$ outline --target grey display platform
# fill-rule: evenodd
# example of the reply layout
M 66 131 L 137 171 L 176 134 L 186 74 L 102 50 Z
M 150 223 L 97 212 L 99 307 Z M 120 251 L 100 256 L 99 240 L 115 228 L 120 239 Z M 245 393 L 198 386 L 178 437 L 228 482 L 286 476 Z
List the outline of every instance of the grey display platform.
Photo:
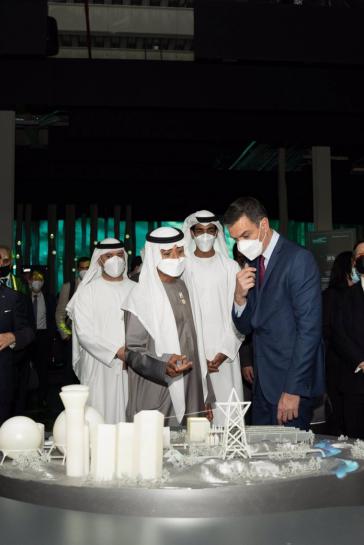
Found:
M 171 545 L 357 545 L 362 542 L 364 513 L 364 507 L 343 507 L 297 511 L 286 513 L 247 515 L 242 513 L 240 517 L 191 518 L 146 518 L 96 514 L 53 508 L 42 507 L 16 501 L 0 498 L 0 541 L 2 545 Z
M 149 489 L 132 486 L 110 487 L 70 480 L 64 477 L 64 468 L 56 464 L 47 466 L 48 475 L 37 476 L 31 471 L 22 472 L 10 465 L 0 470 L 0 545 L 114 545 L 118 543 L 125 545 L 236 545 L 356 545 L 361 542 L 364 513 L 364 463 L 358 459 L 358 469 L 340 479 L 335 475 L 340 461 L 351 460 L 350 450 L 344 450 L 337 455 L 327 458 L 319 474 L 300 477 L 223 483 L 231 463 L 214 460 L 207 461 L 183 472 L 179 470 L 158 487 Z
M 167 486 L 149 489 L 133 487 L 115 487 L 98 485 L 94 483 L 90 486 L 84 486 L 76 479 L 74 486 L 69 478 L 67 484 L 47 480 L 43 481 L 24 478 L 16 478 L 0 473 L 0 496 L 35 504 L 96 513 L 149 517 L 189 517 L 196 518 L 225 516 L 236 517 L 242 514 L 275 513 L 317 508 L 364 505 L 364 473 L 362 465 L 358 470 L 339 480 L 335 475 L 319 475 L 281 480 L 269 479 L 265 482 L 193 487 L 187 485 L 174 488 Z

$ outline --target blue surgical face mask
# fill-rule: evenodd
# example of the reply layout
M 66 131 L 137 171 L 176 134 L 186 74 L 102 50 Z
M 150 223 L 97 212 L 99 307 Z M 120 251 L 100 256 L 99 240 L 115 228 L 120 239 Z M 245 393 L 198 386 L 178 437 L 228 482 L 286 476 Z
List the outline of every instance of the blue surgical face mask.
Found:
M 351 278 L 354 284 L 359 282 L 360 281 L 360 277 L 355 267 L 352 267 Z

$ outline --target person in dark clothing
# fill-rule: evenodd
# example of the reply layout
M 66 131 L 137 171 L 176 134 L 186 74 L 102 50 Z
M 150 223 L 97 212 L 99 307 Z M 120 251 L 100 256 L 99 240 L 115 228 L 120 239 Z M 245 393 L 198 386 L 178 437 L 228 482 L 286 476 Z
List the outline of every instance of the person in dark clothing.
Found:
M 339 383 L 343 398 L 343 410 L 344 432 L 351 437 L 364 439 L 364 337 L 363 333 L 364 315 L 364 240 L 355 245 L 353 257 L 354 270 L 359 276 L 359 281 L 343 292 L 335 309 L 331 342 L 340 359 Z
M 13 402 L 12 415 L 19 415 L 24 414 L 26 403 L 27 385 L 30 372 L 30 345 L 20 350 L 13 351 L 13 368 L 12 372 L 13 376 L 14 384 Z M 28 321 L 33 324 L 33 317 L 32 306 L 29 297 L 29 292 L 28 283 L 21 277 L 14 275 L 13 270 L 14 263 L 12 253 L 10 248 L 0 242 L 0 283 L 6 286 L 16 292 L 23 295 L 26 303 Z
M 352 252 L 348 251 L 339 254 L 334 261 L 332 269 L 328 288 L 323 293 L 323 336 L 325 343 L 325 349 L 326 377 L 328 402 L 326 408 L 327 433 L 338 436 L 344 433 L 343 398 L 340 382 L 340 370 L 342 363 L 341 358 L 333 345 L 333 324 L 338 311 L 337 308 L 344 293 L 354 283 L 352 279 Z
M 139 281 L 140 272 L 142 265 L 142 260 L 141 256 L 136 256 L 132 259 L 131 264 L 130 271 L 128 275 L 130 280 L 137 282 Z
M 0 287 L 0 425 L 11 416 L 11 409 L 13 394 L 13 371 L 14 355 L 17 351 L 22 350 L 31 343 L 34 338 L 34 332 L 29 322 L 27 315 L 26 301 L 24 296 L 1 284 Z
M 34 270 L 31 276 L 31 299 L 33 307 L 34 324 L 36 333 L 35 340 L 32 346 L 32 351 L 31 358 L 33 362 L 39 378 L 38 400 L 39 406 L 46 406 L 47 402 L 49 365 L 52 357 L 52 345 L 56 332 L 55 312 L 56 306 L 56 301 L 54 297 L 42 290 L 44 283 L 44 276 L 41 272 Z

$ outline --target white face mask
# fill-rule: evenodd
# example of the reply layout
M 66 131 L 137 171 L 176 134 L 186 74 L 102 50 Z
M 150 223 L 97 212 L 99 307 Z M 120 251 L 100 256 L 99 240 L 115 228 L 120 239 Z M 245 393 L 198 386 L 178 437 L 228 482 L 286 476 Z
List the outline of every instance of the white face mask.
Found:
M 172 277 L 179 277 L 183 273 L 185 266 L 184 261 L 185 257 L 181 257 L 176 259 L 171 258 L 165 259 L 161 259 L 158 265 L 158 269 L 165 274 Z
M 44 282 L 40 280 L 35 280 L 31 282 L 31 287 L 33 291 L 37 293 L 40 292 L 44 284 Z
M 198 236 L 194 238 L 197 248 L 203 252 L 207 252 L 211 250 L 214 244 L 215 240 L 215 236 L 208 233 L 204 233 L 204 234 Z
M 266 234 L 264 236 L 262 241 L 259 240 L 260 233 L 261 229 L 261 225 L 259 228 L 258 239 L 243 239 L 238 241 L 237 244 L 238 250 L 246 257 L 251 261 L 255 259 L 263 253 L 263 242 L 265 238 Z
M 359 282 L 360 280 L 360 276 L 357 271 L 355 267 L 352 267 L 351 278 L 352 282 L 355 284 Z
M 125 259 L 115 255 L 111 258 L 107 259 L 103 266 L 106 273 L 108 275 L 113 278 L 117 278 L 121 276 L 125 269 L 126 264 Z
M 79 272 L 79 276 L 81 280 L 82 282 L 82 280 L 86 274 L 87 272 L 87 270 L 80 270 Z

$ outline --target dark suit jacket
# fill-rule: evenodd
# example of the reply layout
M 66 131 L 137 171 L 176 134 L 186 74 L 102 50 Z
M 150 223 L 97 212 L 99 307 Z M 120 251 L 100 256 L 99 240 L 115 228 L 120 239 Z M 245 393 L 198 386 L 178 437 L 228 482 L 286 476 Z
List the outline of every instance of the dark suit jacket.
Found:
M 310 252 L 280 236 L 269 261 L 262 286 L 259 286 L 258 271 L 258 260 L 252 263 L 257 269 L 257 282 L 255 287 L 249 292 L 247 306 L 242 314 L 238 319 L 233 308 L 233 319 L 236 327 L 243 334 L 253 333 L 254 360 L 255 374 L 259 379 L 262 390 L 267 400 L 273 404 L 277 404 L 282 392 L 308 397 L 317 397 L 325 391 L 324 356 L 322 337 L 320 276 L 315 260 Z
M 0 413 L 3 409 L 3 406 L 11 402 L 11 395 L 13 387 L 12 376 L 13 357 L 16 352 L 22 350 L 31 343 L 34 338 L 34 332 L 28 320 L 26 302 L 25 296 L 16 292 L 9 288 L 0 285 L 0 333 L 5 333 L 12 332 L 15 336 L 16 344 L 13 350 L 9 346 L 0 352 L 0 390 L 1 404 Z M 0 414 L 0 420 L 2 420 L 2 414 Z
M 359 363 L 364 362 L 364 293 L 360 282 L 347 290 L 343 294 L 337 307 L 333 322 L 333 332 L 331 340 L 334 348 L 341 358 L 340 373 L 340 387 L 344 393 L 359 394 L 364 394 L 364 376 L 363 372 L 355 374 L 355 369 Z
M 333 287 L 329 287 L 322 293 L 323 311 L 323 336 L 325 344 L 325 360 L 327 389 L 329 396 L 332 393 L 337 391 L 341 381 L 341 368 L 343 363 L 340 355 L 336 350 L 335 345 L 337 333 L 335 329 L 335 323 L 337 319 L 337 314 L 340 308 L 342 299 L 350 288 L 348 286 L 335 288 Z
M 31 343 L 34 338 L 34 332 L 28 319 L 26 301 L 24 296 L 4 286 L 0 286 L 0 333 L 12 332 L 15 336 L 16 340 L 16 345 L 14 350 L 21 350 Z M 0 361 L 4 361 L 9 358 L 11 360 L 12 349 L 7 348 L 0 352 Z
M 45 301 L 46 313 L 46 321 L 47 329 L 49 333 L 52 337 L 56 335 L 57 329 L 55 318 L 56 308 L 56 298 L 53 296 L 44 292 L 42 292 Z M 33 310 L 32 301 L 32 296 L 30 293 L 29 299 L 32 311 L 31 310 L 32 320 L 32 326 L 36 329 L 35 319 Z

